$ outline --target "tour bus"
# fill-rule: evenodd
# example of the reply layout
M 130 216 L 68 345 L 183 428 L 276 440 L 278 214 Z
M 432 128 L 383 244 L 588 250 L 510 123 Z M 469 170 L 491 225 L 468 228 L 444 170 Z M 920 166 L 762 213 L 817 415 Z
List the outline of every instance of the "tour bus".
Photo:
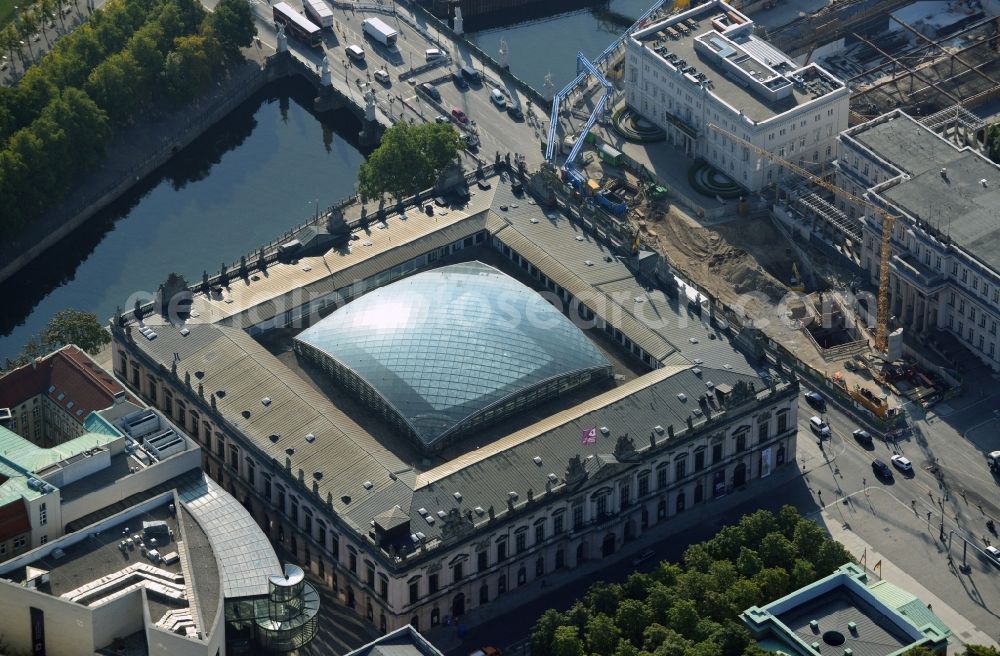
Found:
M 293 9 L 286 2 L 277 2 L 273 8 L 273 15 L 275 24 L 284 26 L 287 34 L 313 47 L 319 47 L 321 40 L 321 28 L 304 17 Z
M 303 8 L 308 19 L 317 25 L 322 29 L 332 29 L 334 25 L 334 15 L 332 9 L 326 4 L 325 0 L 303 0 Z

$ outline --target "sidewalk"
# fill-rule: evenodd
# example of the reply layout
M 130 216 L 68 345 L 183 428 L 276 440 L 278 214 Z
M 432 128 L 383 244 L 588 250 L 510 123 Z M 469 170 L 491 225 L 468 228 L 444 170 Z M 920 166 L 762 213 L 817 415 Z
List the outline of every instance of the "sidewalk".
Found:
M 866 562 L 869 566 L 880 561 L 882 578 L 911 593 L 927 604 L 931 609 L 952 631 L 953 645 L 952 653 L 957 650 L 953 647 L 975 644 L 999 647 L 998 643 L 915 579 L 892 563 L 888 558 L 879 552 L 859 536 L 845 527 L 825 510 L 820 513 L 823 523 L 833 539 L 841 543 L 855 556 L 866 553 Z

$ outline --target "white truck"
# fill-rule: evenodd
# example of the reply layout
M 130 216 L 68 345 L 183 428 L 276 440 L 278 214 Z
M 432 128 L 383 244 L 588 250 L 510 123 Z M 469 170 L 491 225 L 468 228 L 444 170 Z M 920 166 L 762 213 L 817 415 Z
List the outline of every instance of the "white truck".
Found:
M 307 17 L 323 29 L 332 29 L 334 24 L 334 15 L 332 9 L 326 4 L 325 0 L 303 0 L 303 8 Z
M 375 17 L 363 20 L 363 31 L 368 36 L 389 48 L 395 48 L 398 36 L 398 32 L 379 18 Z

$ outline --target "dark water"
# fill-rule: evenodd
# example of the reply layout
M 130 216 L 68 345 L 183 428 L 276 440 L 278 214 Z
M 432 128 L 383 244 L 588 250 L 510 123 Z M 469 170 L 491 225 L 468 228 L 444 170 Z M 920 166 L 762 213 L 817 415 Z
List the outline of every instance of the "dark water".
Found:
M 0 316 L 0 361 L 12 355 L 59 310 L 68 307 L 95 312 L 102 323 L 117 307 L 131 308 L 135 294 L 151 294 L 172 270 L 193 281 L 201 279 L 202 270 L 217 271 L 223 261 L 230 263 L 312 216 L 317 201 L 322 209 L 351 194 L 363 155 L 354 144 L 360 125 L 350 112 L 316 115 L 309 111 L 314 90 L 303 81 L 282 81 L 267 88 L 241 106 L 127 194 L 0 287 L 3 309 Z
M 154 174 L 61 243 L 0 286 L 0 361 L 17 353 L 30 336 L 39 331 L 56 311 L 68 307 L 95 312 L 102 322 L 118 307 L 131 308 L 136 294 L 150 295 L 172 270 L 185 275 L 189 281 L 200 280 L 202 270 L 217 271 L 223 261 L 230 263 L 309 217 L 318 201 L 321 209 L 351 193 L 363 156 L 353 144 L 360 125 L 347 112 L 316 116 L 309 111 L 313 91 L 303 83 L 280 82 L 247 102 Z M 558 89 L 575 76 L 575 55 L 580 50 L 593 59 L 651 4 L 653 0 L 562 1 L 557 8 L 581 7 L 552 13 L 550 4 L 535 13 L 507 14 L 490 19 L 492 24 L 468 25 L 470 39 L 496 56 L 502 36 L 509 42 L 511 70 L 540 90 L 548 72 Z
M 525 14 L 519 18 L 511 15 L 512 21 L 509 25 L 490 26 L 480 29 L 475 23 L 469 24 L 467 37 L 486 52 L 498 58 L 501 38 L 506 39 L 509 51 L 508 62 L 512 72 L 537 89 L 542 90 L 546 74 L 551 74 L 557 91 L 576 76 L 576 54 L 581 51 L 590 58 L 596 57 L 648 8 L 653 4 L 653 0 L 609 0 L 605 2 L 590 3 L 580 2 L 583 8 L 544 17 Z

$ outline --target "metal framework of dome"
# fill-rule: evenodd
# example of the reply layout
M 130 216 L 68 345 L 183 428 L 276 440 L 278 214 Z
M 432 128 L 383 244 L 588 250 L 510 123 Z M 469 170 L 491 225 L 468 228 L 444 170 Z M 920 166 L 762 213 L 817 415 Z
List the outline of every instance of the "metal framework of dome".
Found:
M 428 451 L 440 448 L 452 439 L 593 380 L 611 375 L 611 364 L 587 337 L 564 315 L 533 290 L 492 267 L 479 262 L 467 262 L 420 273 L 375 290 L 342 307 L 295 337 L 295 351 L 320 365 L 337 382 Z

